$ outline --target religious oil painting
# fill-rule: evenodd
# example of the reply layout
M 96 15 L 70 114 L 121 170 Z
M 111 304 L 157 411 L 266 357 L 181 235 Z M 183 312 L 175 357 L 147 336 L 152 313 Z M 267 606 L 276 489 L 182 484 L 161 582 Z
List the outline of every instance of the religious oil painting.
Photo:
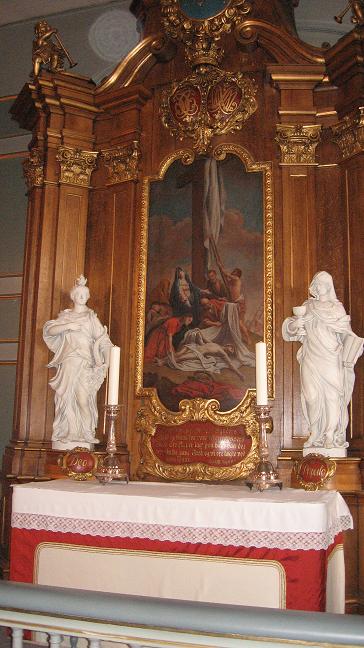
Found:
M 221 411 L 228 412 L 241 403 L 248 390 L 255 388 L 255 343 L 263 339 L 267 318 L 264 297 L 267 293 L 266 270 L 266 168 L 228 150 L 217 159 L 213 157 L 199 158 L 187 165 L 179 157 L 166 166 L 163 176 L 148 182 L 147 260 L 145 282 L 145 314 L 143 369 L 143 387 L 155 389 L 162 404 L 169 410 L 177 412 L 182 399 L 217 399 Z

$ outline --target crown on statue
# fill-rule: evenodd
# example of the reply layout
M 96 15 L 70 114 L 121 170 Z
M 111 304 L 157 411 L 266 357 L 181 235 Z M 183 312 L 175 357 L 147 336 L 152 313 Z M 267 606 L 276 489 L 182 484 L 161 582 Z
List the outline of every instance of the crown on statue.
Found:
M 77 278 L 76 278 L 74 286 L 75 288 L 79 287 L 83 287 L 86 286 L 87 282 L 87 279 L 82 274 Z

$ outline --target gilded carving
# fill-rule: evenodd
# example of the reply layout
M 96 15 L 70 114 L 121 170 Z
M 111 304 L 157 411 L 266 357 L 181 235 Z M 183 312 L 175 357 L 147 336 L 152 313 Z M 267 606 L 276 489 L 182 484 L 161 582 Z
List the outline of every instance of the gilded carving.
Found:
M 70 54 L 63 44 L 57 29 L 52 27 L 44 19 L 36 23 L 34 28 L 35 36 L 32 49 L 33 76 L 37 78 L 43 66 L 51 72 L 57 72 L 64 69 L 64 63 L 66 57 L 70 67 L 74 67 L 76 63 L 72 58 Z
M 339 147 L 341 151 L 343 159 L 346 159 L 356 154 L 364 151 L 364 107 L 360 107 L 359 109 L 350 115 L 345 116 L 342 121 L 332 127 L 333 139 Z
M 315 153 L 316 147 L 320 139 L 321 129 L 321 125 L 281 124 L 277 124 L 277 136 L 275 139 L 279 145 L 281 150 L 281 165 L 295 165 L 299 164 L 308 165 L 316 165 Z
M 101 155 L 107 169 L 109 178 L 108 184 L 114 184 L 136 179 L 138 174 L 138 166 L 141 155 L 140 145 L 138 141 L 133 141 L 133 142 L 124 146 L 119 146 L 112 149 L 101 151 Z
M 293 477 L 301 488 L 310 491 L 315 491 L 324 488 L 327 483 L 336 473 L 336 463 L 334 459 L 315 453 L 310 453 L 294 463 L 293 470 Z
M 218 65 L 223 59 L 224 51 L 220 41 L 222 35 L 228 33 L 243 21 L 245 17 L 251 10 L 251 4 L 246 0 L 231 0 L 225 9 L 216 15 L 202 20 L 195 20 L 188 18 L 181 10 L 179 0 L 161 0 L 162 21 L 166 33 L 173 39 L 179 40 L 185 44 L 185 52 L 186 60 L 192 68 L 202 65 Z
M 206 154 L 213 136 L 234 132 L 241 129 L 243 124 L 257 109 L 257 102 L 255 98 L 257 89 L 254 80 L 242 73 L 231 73 L 212 67 L 207 70 L 197 70 L 181 82 L 174 82 L 163 92 L 160 110 L 162 121 L 166 128 L 180 139 L 187 137 L 192 138 L 194 142 L 193 147 L 199 154 Z
M 161 478 L 182 481 L 193 480 L 197 481 L 230 480 L 246 477 L 253 471 L 259 460 L 258 449 L 258 429 L 253 406 L 254 395 L 250 392 L 248 398 L 235 409 L 227 413 L 219 412 L 219 403 L 215 400 L 194 399 L 181 401 L 179 412 L 172 412 L 165 409 L 155 394 L 137 411 L 136 428 L 141 436 L 140 448 L 141 454 L 138 476 L 141 478 L 147 474 L 151 474 Z M 214 466 L 201 462 L 171 465 L 166 463 L 157 457 L 152 447 L 152 438 L 156 431 L 156 426 L 162 424 L 172 427 L 194 421 L 205 422 L 209 421 L 219 426 L 226 426 L 233 427 L 243 423 L 247 434 L 252 440 L 251 447 L 246 457 L 241 461 L 231 466 Z
M 364 4 L 363 0 L 350 0 L 344 8 L 338 15 L 334 16 L 336 22 L 340 24 L 343 22 L 343 18 L 348 11 L 351 10 L 351 22 L 356 25 L 364 25 Z
M 44 156 L 42 151 L 38 148 L 33 148 L 30 152 L 29 156 L 23 163 L 23 172 L 29 192 L 34 186 L 42 186 L 44 181 Z
M 167 479 L 230 480 L 244 477 L 252 472 L 258 460 L 257 440 L 258 436 L 258 426 L 255 418 L 254 403 L 254 391 L 247 390 L 243 400 L 237 407 L 229 411 L 220 412 L 218 401 L 199 398 L 179 401 L 179 412 L 169 410 L 161 403 L 155 389 L 143 387 L 143 361 L 145 314 L 145 292 L 147 268 L 149 199 L 151 181 L 162 179 L 175 160 L 180 159 L 185 164 L 190 166 L 196 157 L 192 150 L 185 149 L 174 153 L 163 161 L 158 175 L 143 180 L 138 281 L 137 286 L 136 349 L 135 394 L 144 401 L 137 415 L 137 428 L 141 435 L 140 449 L 141 453 L 140 477 L 148 473 Z M 246 427 L 247 433 L 253 439 L 250 451 L 244 460 L 232 466 L 215 467 L 204 463 L 171 465 L 160 460 L 153 451 L 152 438 L 158 425 L 179 425 L 192 421 L 209 421 L 217 425 L 236 426 L 243 423 Z M 254 162 L 248 152 L 238 145 L 230 144 L 221 144 L 212 151 L 212 156 L 217 160 L 224 160 L 228 154 L 236 155 L 242 161 L 249 172 L 263 171 L 264 202 L 265 254 L 264 291 L 264 322 L 265 340 L 267 344 L 268 390 L 270 397 L 274 397 L 273 302 L 273 205 L 272 166 L 270 162 Z
M 59 146 L 56 158 L 60 163 L 61 170 L 60 179 L 60 184 L 68 184 L 88 187 L 90 184 L 91 173 L 95 169 L 98 152 L 90 151 L 84 151 L 80 149 L 66 146 Z

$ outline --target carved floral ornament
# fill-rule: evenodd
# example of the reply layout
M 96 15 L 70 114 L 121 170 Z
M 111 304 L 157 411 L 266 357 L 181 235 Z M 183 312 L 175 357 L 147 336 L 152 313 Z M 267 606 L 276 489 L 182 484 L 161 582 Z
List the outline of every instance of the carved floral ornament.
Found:
M 210 68 L 196 71 L 182 81 L 173 83 L 163 93 L 160 111 L 163 124 L 181 140 L 185 137 L 190 137 L 194 140 L 193 148 L 200 154 L 205 154 L 208 150 L 212 136 L 234 132 L 241 129 L 242 125 L 257 109 L 257 102 L 255 98 L 257 89 L 254 80 L 243 74 L 226 72 L 217 68 Z
M 338 145 L 341 151 L 343 159 L 348 158 L 356 154 L 364 151 L 364 107 L 360 107 L 355 113 L 344 117 L 342 121 L 332 127 L 333 137 L 334 142 Z
M 90 184 L 91 173 L 95 169 L 98 152 L 90 151 L 84 151 L 80 149 L 64 146 L 59 146 L 56 158 L 60 163 L 61 170 L 60 179 L 60 184 L 68 184 L 88 187 Z
M 138 141 L 133 141 L 133 142 L 124 146 L 119 146 L 112 149 L 101 151 L 101 156 L 108 171 L 109 179 L 109 184 L 114 184 L 131 180 L 135 180 L 137 178 L 139 161 L 141 157 L 140 145 Z
M 277 136 L 275 139 L 279 145 L 281 150 L 281 165 L 316 165 L 315 153 L 316 147 L 320 139 L 321 129 L 321 125 L 277 124 Z
M 34 186 L 42 186 L 44 181 L 44 155 L 42 151 L 38 148 L 33 148 L 30 152 L 29 156 L 23 163 L 23 172 L 29 192 Z
M 204 64 L 217 65 L 222 61 L 224 54 L 220 41 L 222 35 L 231 32 L 233 27 L 238 28 L 243 23 L 245 16 L 251 12 L 251 4 L 246 0 L 230 0 L 230 2 L 221 3 L 222 10 L 215 15 L 208 15 L 203 19 L 192 19 L 182 11 L 180 0 L 161 0 L 162 21 L 166 34 L 174 40 L 179 40 L 185 44 L 185 55 L 187 63 L 193 67 Z

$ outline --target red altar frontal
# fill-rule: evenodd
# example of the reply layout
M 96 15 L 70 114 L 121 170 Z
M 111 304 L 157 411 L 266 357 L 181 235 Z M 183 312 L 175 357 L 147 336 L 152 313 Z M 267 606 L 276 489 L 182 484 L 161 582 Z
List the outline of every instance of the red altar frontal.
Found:
M 342 496 L 334 491 L 309 492 L 292 489 L 252 493 L 243 486 L 181 483 L 150 483 L 136 482 L 104 486 L 95 482 L 51 481 L 14 486 L 13 501 L 10 579 L 17 581 L 157 597 L 316 611 L 344 612 L 345 581 L 342 532 L 352 527 L 352 519 Z

